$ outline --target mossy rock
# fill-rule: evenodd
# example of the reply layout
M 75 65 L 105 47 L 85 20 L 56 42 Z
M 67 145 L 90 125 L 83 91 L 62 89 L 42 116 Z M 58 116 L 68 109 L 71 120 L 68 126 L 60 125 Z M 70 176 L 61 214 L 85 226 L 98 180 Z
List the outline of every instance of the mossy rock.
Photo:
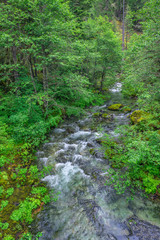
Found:
M 114 105 L 110 105 L 108 108 L 109 110 L 116 111 L 120 110 L 123 106 L 122 104 L 112 104 Z
M 122 110 L 124 111 L 122 112 L 131 112 L 132 109 L 130 107 L 126 106 L 125 107 L 124 106 Z
M 139 110 L 137 110 L 133 112 L 130 116 L 131 122 L 134 124 L 140 123 L 141 121 L 151 119 L 151 115 L 149 113 Z
M 95 117 L 99 117 L 101 114 L 97 112 L 98 113 L 94 113 L 93 116 Z
M 104 113 L 103 115 L 102 113 L 102 117 L 103 119 L 112 120 L 113 118 L 113 116 L 109 114 Z
M 93 148 L 89 150 L 90 154 L 93 155 L 95 154 L 95 148 L 94 150 Z
M 103 119 L 104 118 L 109 118 L 107 117 L 111 116 L 106 113 L 102 114 Z

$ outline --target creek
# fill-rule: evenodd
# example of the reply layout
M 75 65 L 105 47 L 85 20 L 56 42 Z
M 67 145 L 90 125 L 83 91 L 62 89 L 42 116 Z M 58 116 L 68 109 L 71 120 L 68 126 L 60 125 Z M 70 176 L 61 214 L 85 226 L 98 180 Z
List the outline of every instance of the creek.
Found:
M 78 120 L 72 119 L 64 122 L 50 133 L 49 142 L 44 144 L 37 154 L 39 167 L 46 166 L 51 166 L 52 170 L 50 174 L 45 176 L 42 180 L 48 184 L 52 196 L 59 192 L 59 196 L 57 201 L 51 201 L 37 217 L 32 227 L 32 232 L 42 232 L 42 236 L 40 240 L 128 240 L 160 240 L 160 210 L 159 205 L 137 195 L 133 201 L 127 201 L 125 195 L 117 195 L 114 189 L 110 186 L 105 186 L 107 172 L 110 167 L 108 160 L 104 158 L 103 152 L 99 150 L 100 146 L 97 140 L 105 133 L 106 133 L 118 139 L 118 135 L 113 131 L 119 126 L 129 123 L 128 113 L 124 113 L 117 111 L 109 111 L 106 107 L 114 103 L 133 104 L 132 102 L 126 102 L 121 93 L 121 84 L 117 83 L 110 91 L 111 99 L 105 105 L 91 108 L 88 110 L 86 116 Z M 94 117 L 97 112 L 105 113 L 111 116 L 109 120 L 105 119 L 101 120 Z

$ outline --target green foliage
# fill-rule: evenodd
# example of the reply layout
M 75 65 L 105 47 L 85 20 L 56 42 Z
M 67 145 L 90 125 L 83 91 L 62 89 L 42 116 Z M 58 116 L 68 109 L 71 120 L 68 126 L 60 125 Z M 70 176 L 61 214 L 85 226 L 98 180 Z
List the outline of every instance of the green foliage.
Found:
M 110 169 L 110 176 L 106 183 L 113 184 L 114 188 L 116 189 L 118 193 L 124 193 L 126 189 L 130 188 L 131 192 L 138 188 L 144 189 L 146 193 L 150 193 L 155 194 L 160 186 L 160 155 L 159 151 L 160 145 L 160 136 L 157 132 L 153 131 L 147 131 L 142 133 L 138 133 L 128 128 L 122 132 L 125 136 L 121 145 L 111 144 L 110 145 L 105 141 L 103 142 L 106 154 L 110 159 L 111 166 L 115 169 Z
M 29 172 L 31 176 L 31 178 L 37 179 L 38 178 L 38 174 L 39 172 L 38 167 L 34 165 L 35 166 L 30 166 Z
M 73 13 L 77 16 L 80 21 L 81 19 L 81 21 L 86 19 L 86 18 L 89 14 L 89 10 L 90 10 L 94 1 L 92 0 L 70 0 L 69 3 L 70 6 Z
M 8 201 L 6 200 L 2 200 L 1 203 L 0 211 L 1 211 L 8 205 Z
M 27 198 L 25 201 L 21 202 L 19 207 L 18 209 L 13 211 L 10 217 L 11 219 L 15 221 L 19 221 L 19 220 L 23 222 L 24 221 L 28 223 L 31 223 L 33 220 L 32 213 L 33 209 L 35 209 L 39 206 L 40 206 L 41 203 L 39 199 L 31 198 Z
M 112 30 L 112 26 L 109 22 L 107 17 L 103 17 L 99 16 L 98 18 L 94 19 L 90 18 L 83 23 L 83 35 L 85 40 L 85 44 L 87 45 L 87 53 L 83 68 L 88 74 L 89 78 L 92 83 L 94 87 L 98 87 L 100 90 L 113 84 L 115 80 L 115 76 L 120 69 L 121 55 L 121 50 L 119 40 Z
M 159 132 L 160 126 L 159 110 L 160 112 L 159 95 L 159 81 L 160 73 L 159 75 L 160 63 L 159 61 L 160 51 L 159 43 L 160 39 L 160 21 L 158 16 L 160 15 L 159 4 L 158 0 L 149 1 L 149 0 L 139 12 L 139 19 L 141 22 L 143 33 L 139 35 L 135 34 L 133 35 L 129 44 L 126 53 L 124 65 L 124 72 L 123 77 L 124 81 L 122 90 L 124 95 L 128 97 L 136 97 L 139 110 L 134 111 L 130 116 L 131 120 L 135 125 L 120 129 L 121 136 L 126 136 L 121 139 L 122 143 L 117 147 L 105 146 L 106 154 L 110 152 L 107 156 L 110 158 L 111 165 L 114 169 L 110 169 L 110 176 L 107 181 L 108 184 L 112 184 L 119 193 L 123 193 L 128 189 L 133 192 L 137 189 L 142 189 L 148 194 L 157 194 L 159 197 L 160 175 L 160 156 L 159 152 L 160 146 L 160 136 Z
M 33 239 L 33 235 L 30 233 L 27 233 L 23 234 L 23 236 L 19 239 L 22 240 L 32 240 Z M 40 236 L 41 238 L 42 234 L 43 233 L 37 233 L 35 237 L 35 240 L 38 240 Z
M 37 1 L 31 4 L 30 0 L 24 1 L 20 1 L 1 3 L 0 16 L 2 20 L 2 26 L 0 46 L 3 50 L 1 57 L 1 70 L 2 85 L 7 94 L 1 96 L 1 102 L 0 115 L 3 121 L 8 124 L 1 129 L 2 133 L 7 130 L 14 141 L 19 143 L 23 141 L 30 143 L 35 146 L 45 139 L 45 135 L 49 131 L 51 127 L 56 126 L 62 118 L 63 112 L 63 106 L 69 116 L 74 114 L 78 115 L 82 108 L 94 103 L 97 98 L 89 88 L 91 84 L 102 89 L 104 85 L 109 85 L 112 83 L 120 64 L 120 48 L 117 37 L 112 31 L 112 27 L 107 18 L 99 17 L 95 19 L 90 19 L 81 23 L 81 29 L 72 14 L 66 1 L 57 1 L 56 6 L 53 0 L 41 2 Z M 86 16 L 86 10 L 92 7 L 92 1 L 86 0 L 82 2 L 78 2 L 79 8 L 74 8 L 75 4 L 70 0 L 71 9 L 75 9 L 81 15 L 82 8 L 84 16 Z M 8 161 L 4 159 L 3 162 Z
M 4 240 L 15 240 L 15 238 L 14 238 L 10 235 L 6 235 L 4 238 Z
M 0 228 L 3 230 L 8 229 L 9 225 L 7 222 L 5 223 L 0 222 Z
M 3 194 L 4 190 L 3 186 L 0 186 L 0 198 L 2 194 Z
M 50 202 L 51 198 L 50 200 L 50 195 L 45 193 L 47 193 L 47 191 L 46 187 L 33 187 L 31 193 L 36 196 L 36 198 L 42 199 L 40 200 L 45 203 L 45 204 L 49 202 Z
M 1 182 L 3 186 L 0 191 L 3 200 L 2 205 L 2 212 L 4 221 L 9 223 L 9 227 L 2 232 L 2 237 L 8 239 L 12 239 L 12 234 L 15 238 L 18 232 L 24 231 L 32 221 L 34 210 L 39 207 L 39 211 L 43 204 L 50 201 L 50 197 L 45 187 L 40 186 L 39 179 L 41 174 L 37 167 L 33 164 L 34 159 L 33 154 L 36 147 L 45 140 L 47 134 L 52 127 L 56 127 L 62 119 L 74 115 L 79 116 L 88 105 L 102 104 L 103 101 L 102 96 L 94 91 L 97 88 L 103 91 L 104 87 L 112 85 L 115 80 L 115 76 L 120 70 L 121 53 L 119 40 L 112 30 L 112 26 L 106 17 L 93 15 L 94 1 L 88 0 L 79 1 L 51 0 L 38 1 L 24 0 L 9 0 L 0 2 L 0 48 L 1 52 L 0 57 L 0 86 L 2 90 L 0 92 L 0 165 L 3 169 L 1 174 L 2 178 Z M 53 194 L 55 202 L 58 198 L 58 194 Z M 42 174 L 46 174 L 49 169 L 45 169 Z M 30 235 L 25 235 L 24 239 L 30 238 Z M 26 194 L 31 197 L 26 199 Z M 17 228 L 14 227 L 16 221 Z M 5 206 L 8 202 L 8 208 Z M 7 210 L 7 214 L 3 214 Z
M 51 200 L 51 198 L 49 194 L 45 195 L 42 199 L 42 201 L 46 204 L 50 202 Z M 54 200 L 55 201 L 56 201 L 55 197 Z
M 141 19 L 146 20 L 141 23 L 143 28 L 143 34 L 139 35 L 134 35 L 131 39 L 126 53 L 125 76 L 125 83 L 123 89 L 124 94 L 128 96 L 138 96 L 138 101 L 139 107 L 143 107 L 147 110 L 155 112 L 155 111 L 159 112 L 159 87 L 158 89 L 159 83 L 159 62 L 160 48 L 158 43 L 160 39 L 160 25 L 159 16 L 160 12 L 158 7 L 159 1 L 156 0 L 152 1 L 147 1 L 143 9 L 139 13 Z
M 105 1 L 107 0 L 93 0 L 93 6 L 90 11 L 91 13 L 97 16 L 101 15 L 103 16 L 107 14 L 107 15 L 111 20 L 115 18 L 122 20 L 123 8 L 123 1 L 115 0 Z M 128 8 L 130 8 L 133 13 L 136 13 L 138 9 L 142 8 L 145 2 L 145 0 L 129 0 L 125 2 L 125 10 Z
M 45 194 L 47 191 L 48 190 L 44 187 L 33 187 L 31 193 L 37 195 L 37 198 L 40 194 L 40 196 Z
M 12 187 L 10 188 L 8 188 L 6 192 L 6 198 L 7 198 L 13 194 L 14 190 L 14 188 Z
M 1 168 L 4 164 L 12 161 L 12 158 L 9 158 L 8 160 L 8 156 L 11 150 L 12 152 L 14 147 L 14 143 L 13 139 L 11 139 L 7 132 L 8 128 L 8 127 L 4 122 L 0 120 L 0 140 L 1 138 L 0 143 L 0 166 Z

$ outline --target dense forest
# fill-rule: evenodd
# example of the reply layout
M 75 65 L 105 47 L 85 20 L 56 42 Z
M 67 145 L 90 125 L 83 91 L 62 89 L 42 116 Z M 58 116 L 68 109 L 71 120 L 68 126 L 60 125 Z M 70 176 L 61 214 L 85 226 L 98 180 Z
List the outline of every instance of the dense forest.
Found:
M 131 124 L 118 129 L 123 136 L 121 144 L 117 144 L 106 136 L 102 143 L 107 155 L 109 150 L 110 162 L 112 166 L 107 182 L 115 187 L 118 193 L 124 193 L 129 187 L 132 194 L 139 189 L 152 198 L 160 198 L 160 82 L 160 17 L 159 0 L 130 0 L 126 1 L 114 0 L 42 0 L 2 0 L 0 4 L 0 86 L 0 159 L 1 175 L 0 179 L 1 214 L 0 227 L 2 231 L 0 235 L 4 240 L 21 239 L 29 239 L 28 227 L 37 213 L 50 201 L 50 196 L 46 187 L 40 180 L 44 173 L 50 170 L 46 167 L 41 172 L 36 165 L 35 151 L 40 144 L 45 141 L 50 130 L 61 122 L 73 116 L 79 116 L 84 112 L 86 107 L 100 105 L 107 100 L 108 90 L 117 80 L 122 82 L 122 92 L 125 97 L 135 99 L 137 104 L 130 116 Z M 126 41 L 122 50 L 122 39 Z M 122 24 L 124 28 L 124 36 L 122 36 Z

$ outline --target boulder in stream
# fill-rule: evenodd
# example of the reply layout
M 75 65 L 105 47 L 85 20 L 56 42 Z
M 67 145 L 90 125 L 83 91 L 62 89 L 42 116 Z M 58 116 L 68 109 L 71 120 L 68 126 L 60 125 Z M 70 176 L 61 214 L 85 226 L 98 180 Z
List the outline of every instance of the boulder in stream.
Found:
M 134 124 L 136 124 L 142 121 L 142 120 L 146 120 L 144 121 L 151 119 L 152 116 L 148 113 L 140 110 L 135 110 L 130 116 L 131 122 Z
M 121 109 L 123 106 L 122 104 L 113 104 L 109 106 L 108 109 L 113 111 L 117 111 Z

